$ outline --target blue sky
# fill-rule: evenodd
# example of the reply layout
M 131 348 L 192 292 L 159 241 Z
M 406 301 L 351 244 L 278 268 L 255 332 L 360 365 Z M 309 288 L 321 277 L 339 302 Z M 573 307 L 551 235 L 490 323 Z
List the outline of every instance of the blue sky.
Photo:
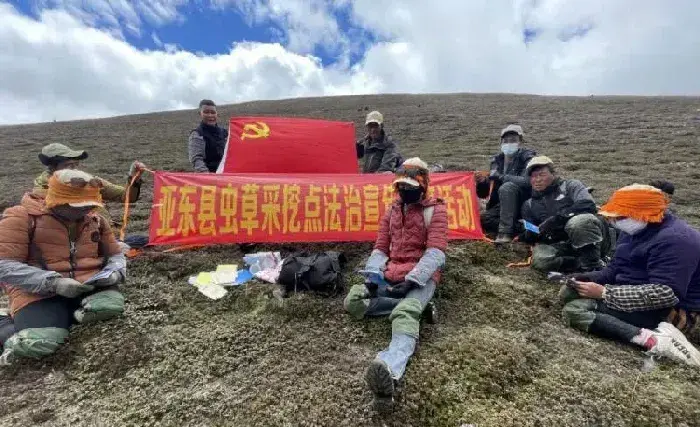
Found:
M 284 23 L 264 18 L 256 20 L 246 16 L 241 8 L 231 7 L 215 7 L 203 0 L 183 3 L 177 6 L 178 18 L 172 20 L 162 19 L 157 21 L 142 16 L 139 32 L 131 31 L 127 28 L 122 31 L 122 37 L 130 44 L 140 49 L 164 49 L 167 45 L 195 53 L 208 55 L 227 54 L 233 42 L 286 43 Z M 335 20 L 341 33 L 351 37 L 357 46 L 349 51 L 339 47 L 326 44 L 316 44 L 308 52 L 321 60 L 323 65 L 334 65 L 341 57 L 342 52 L 348 53 L 349 65 L 355 64 L 361 59 L 366 47 L 383 39 L 369 31 L 352 24 L 350 5 L 346 4 L 328 10 L 330 17 Z M 43 9 L 64 7 L 72 1 L 52 0 L 11 0 L 17 9 L 28 16 L 37 17 Z M 114 27 L 104 20 L 96 19 L 93 26 L 107 30 Z M 83 2 L 89 4 L 90 0 Z

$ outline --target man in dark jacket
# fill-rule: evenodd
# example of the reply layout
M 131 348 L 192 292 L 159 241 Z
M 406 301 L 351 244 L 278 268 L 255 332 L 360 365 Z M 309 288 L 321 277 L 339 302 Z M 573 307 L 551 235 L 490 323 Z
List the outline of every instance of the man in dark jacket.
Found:
M 429 173 L 427 164 L 418 158 L 410 158 L 397 171 L 394 187 L 398 197 L 385 214 L 381 222 L 376 243 L 363 272 L 367 282 L 363 285 L 356 285 L 351 288 L 344 302 L 345 309 L 358 320 L 367 317 L 388 316 L 392 323 L 392 339 L 387 348 L 379 353 L 367 370 L 366 380 L 374 395 L 374 404 L 379 411 L 390 409 L 393 403 L 395 384 L 403 375 L 409 359 L 415 350 L 419 334 L 421 314 L 429 304 L 441 275 L 441 270 L 445 262 L 445 251 L 447 247 L 448 218 L 445 204 L 442 200 L 428 197 Z
M 601 269 L 604 265 L 601 258 L 610 252 L 612 236 L 604 220 L 596 216 L 597 208 L 587 188 L 579 180 L 567 180 L 557 177 L 552 160 L 545 156 L 536 156 L 528 164 L 526 170 L 532 186 L 532 197 L 522 205 L 522 219 L 528 223 L 537 226 L 539 230 L 527 225 L 520 240 L 535 245 L 533 249 L 532 268 L 544 272 L 555 271 L 591 271 Z
M 228 130 L 217 125 L 218 115 L 216 106 L 212 100 L 205 100 L 200 101 L 199 108 L 201 119 L 200 125 L 190 133 L 188 144 L 189 158 L 195 172 L 204 173 L 216 173 L 224 154 L 228 138 Z
M 358 141 L 356 145 L 358 159 L 364 159 L 362 163 L 362 173 L 390 173 L 395 171 L 398 166 L 402 163 L 402 158 L 398 151 L 397 144 L 386 132 L 383 125 L 383 117 L 381 113 L 377 111 L 371 111 L 366 118 L 367 136 Z
M 512 124 L 501 130 L 501 153 L 492 158 L 489 175 L 477 174 L 477 195 L 482 198 L 489 197 L 486 209 L 481 215 L 482 229 L 488 233 L 497 233 L 496 243 L 508 243 L 512 241 L 516 231 L 516 227 L 522 204 L 530 195 L 530 184 L 525 172 L 527 163 L 537 155 L 535 151 L 522 147 L 524 134 L 521 126 Z
M 607 267 L 601 271 L 577 275 L 571 287 L 563 286 L 560 295 L 564 303 L 564 317 L 570 326 L 603 337 L 635 344 L 647 350 L 650 355 L 662 356 L 694 366 L 700 366 L 700 354 L 674 324 L 683 329 L 695 320 L 700 309 L 700 233 L 667 211 L 668 199 L 662 191 L 652 186 L 636 184 L 619 189 L 601 209 L 600 214 L 609 218 L 621 234 L 614 257 Z

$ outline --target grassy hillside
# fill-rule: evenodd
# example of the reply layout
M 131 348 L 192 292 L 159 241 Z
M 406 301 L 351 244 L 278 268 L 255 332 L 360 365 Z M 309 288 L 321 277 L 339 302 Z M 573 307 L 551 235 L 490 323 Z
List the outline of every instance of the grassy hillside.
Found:
M 201 426 L 459 426 L 466 423 L 482 426 L 700 426 L 700 371 L 664 363 L 650 373 L 641 372 L 642 354 L 635 349 L 582 335 L 562 325 L 556 288 L 529 270 L 505 269 L 506 263 L 522 259 L 524 250 L 498 251 L 485 243 L 451 243 L 445 276 L 436 296 L 441 318 L 437 325 L 424 325 L 419 351 L 408 368 L 398 407 L 392 418 L 379 418 L 368 409 L 370 397 L 363 383 L 363 371 L 376 352 L 389 342 L 391 328 L 386 318 L 356 323 L 342 312 L 342 298 L 326 299 L 305 295 L 291 297 L 280 306 L 270 300 L 271 286 L 255 283 L 218 301 L 210 301 L 186 284 L 187 275 L 226 263 L 242 263 L 237 247 L 214 247 L 194 252 L 146 255 L 130 264 L 126 316 L 99 325 L 75 328 L 68 344 L 53 357 L 0 370 L 0 426 L 192 425 Z M 497 95 L 399 95 L 301 99 L 243 104 L 221 108 L 221 117 L 255 114 L 313 117 L 355 121 L 359 138 L 365 113 L 374 108 L 385 114 L 387 129 L 399 140 L 402 154 L 440 163 L 452 169 L 483 169 L 498 146 L 498 133 L 505 123 L 515 120 L 524 126 L 528 146 L 555 159 L 562 176 L 575 177 L 596 188 L 595 197 L 602 203 L 619 186 L 664 177 L 677 184 L 674 210 L 699 227 L 700 98 L 576 98 Z M 0 208 L 14 205 L 42 169 L 36 155 L 44 143 L 59 142 L 90 151 L 83 168 L 113 181 L 123 181 L 131 160 L 140 159 L 156 170 L 188 170 L 186 136 L 197 123 L 196 110 L 96 120 L 23 126 L 0 127 L 3 156 L 0 174 Z M 131 232 L 146 231 L 152 190 L 146 184 L 144 196 L 133 212 Z M 354 270 L 372 247 L 367 245 L 313 245 L 314 249 L 336 248 L 345 251 Z M 255 249 L 289 250 L 291 246 L 259 246 Z

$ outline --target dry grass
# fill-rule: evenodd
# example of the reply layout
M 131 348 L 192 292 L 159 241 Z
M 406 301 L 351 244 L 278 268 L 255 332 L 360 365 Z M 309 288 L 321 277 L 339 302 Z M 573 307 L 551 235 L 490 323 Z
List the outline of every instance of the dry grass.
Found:
M 39 362 L 31 361 L 0 371 L 0 425 L 91 426 L 95 425 L 380 426 L 458 426 L 471 423 L 481 426 L 700 426 L 700 371 L 666 364 L 650 373 L 641 373 L 642 355 L 635 349 L 582 335 L 562 325 L 555 289 L 529 270 L 506 270 L 505 263 L 522 258 L 523 252 L 498 252 L 484 243 L 453 243 L 448 254 L 448 267 L 437 298 L 441 319 L 438 325 L 425 325 L 419 351 L 409 366 L 397 410 L 392 417 L 381 419 L 368 409 L 369 396 L 361 378 L 368 362 L 390 339 L 390 327 L 386 319 L 355 323 L 342 313 L 342 298 L 326 299 L 305 295 L 291 297 L 280 307 L 270 301 L 270 286 L 255 283 L 216 302 L 208 301 L 185 283 L 186 275 L 225 262 L 241 262 L 241 254 L 236 247 L 213 247 L 196 253 L 156 254 L 135 260 L 130 267 L 127 313 L 123 318 L 73 331 L 69 344 L 55 356 Z M 506 122 L 517 121 L 524 125 L 529 145 L 557 161 L 561 175 L 574 176 L 597 188 L 595 195 L 601 202 L 618 186 L 663 177 L 676 182 L 675 211 L 695 225 L 700 225 L 698 170 L 700 159 L 700 100 L 691 98 L 564 98 L 500 95 L 430 95 L 422 96 L 373 96 L 258 102 L 222 108 L 222 116 L 250 114 L 291 115 L 356 121 L 359 126 L 367 108 L 383 111 L 392 134 L 401 141 L 402 152 L 457 169 L 483 169 L 497 147 L 497 133 Z M 189 111 L 86 121 L 0 128 L 4 154 L 0 183 L 2 208 L 16 203 L 42 168 L 35 155 L 45 143 L 62 142 L 91 152 L 84 168 L 109 179 L 121 182 L 131 160 L 137 158 L 158 169 L 187 170 L 185 134 L 196 125 L 196 112 Z M 146 231 L 151 194 L 149 189 L 134 211 L 134 231 Z M 345 250 L 354 269 L 369 252 L 370 245 L 324 245 Z

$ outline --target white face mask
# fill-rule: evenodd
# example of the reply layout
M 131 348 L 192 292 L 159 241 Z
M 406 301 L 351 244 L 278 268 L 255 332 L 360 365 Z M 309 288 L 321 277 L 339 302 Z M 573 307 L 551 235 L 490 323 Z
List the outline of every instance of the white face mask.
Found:
M 502 144 L 501 145 L 501 150 L 503 154 L 509 156 L 514 154 L 518 151 L 519 147 L 519 143 L 504 143 Z
M 625 218 L 625 219 L 614 221 L 614 227 L 625 233 L 630 235 L 634 235 L 644 230 L 647 226 L 647 222 L 640 221 L 630 218 Z

